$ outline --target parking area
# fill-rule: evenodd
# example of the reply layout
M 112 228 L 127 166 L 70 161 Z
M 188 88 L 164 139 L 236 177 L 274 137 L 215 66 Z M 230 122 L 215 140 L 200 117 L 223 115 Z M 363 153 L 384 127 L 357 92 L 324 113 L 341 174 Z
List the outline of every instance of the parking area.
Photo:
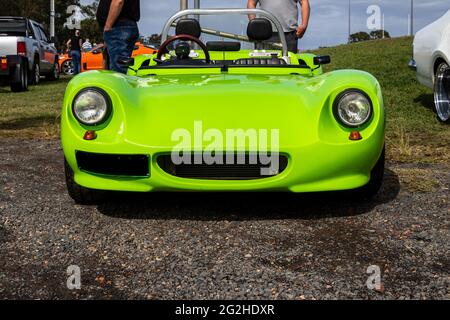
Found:
M 341 194 L 328 194 L 309 196 L 266 194 L 172 194 L 130 195 L 101 206 L 75 206 L 66 192 L 63 169 L 63 155 L 57 140 L 29 140 L 3 137 L 0 159 L 0 298 L 19 298 L 42 299 L 50 298 L 187 299 L 324 299 L 345 298 L 396 299 L 425 298 L 449 299 L 449 186 L 450 176 L 447 164 L 389 163 L 381 193 L 372 201 L 367 203 L 341 199 Z M 383 287 L 379 290 L 368 290 L 366 283 L 368 266 L 380 266 Z M 67 268 L 73 264 L 81 269 L 81 290 L 67 289 Z

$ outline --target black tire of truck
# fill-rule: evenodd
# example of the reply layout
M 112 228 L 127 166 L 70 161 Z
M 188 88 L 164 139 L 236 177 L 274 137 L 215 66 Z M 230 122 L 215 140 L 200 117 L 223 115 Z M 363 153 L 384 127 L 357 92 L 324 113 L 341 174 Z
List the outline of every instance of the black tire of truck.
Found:
M 34 85 L 38 85 L 40 81 L 40 72 L 39 57 L 36 57 L 35 60 L 38 60 L 33 63 L 33 67 L 30 73 L 29 78 L 29 84 Z
M 10 85 L 13 92 L 20 92 L 27 91 L 28 89 L 28 68 L 26 60 L 22 60 L 20 64 L 15 67 L 11 75 Z

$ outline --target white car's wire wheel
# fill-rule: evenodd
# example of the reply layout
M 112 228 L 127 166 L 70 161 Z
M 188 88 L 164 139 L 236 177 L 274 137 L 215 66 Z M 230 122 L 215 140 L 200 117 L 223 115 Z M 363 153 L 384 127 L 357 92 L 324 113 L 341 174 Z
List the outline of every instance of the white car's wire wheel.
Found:
M 436 74 L 434 89 L 434 93 L 435 107 L 438 119 L 442 122 L 446 123 L 450 123 L 450 67 L 445 63 L 441 63 L 438 68 Z
M 66 75 L 73 75 L 74 73 L 73 63 L 72 60 L 68 60 L 64 62 L 62 68 L 62 72 Z

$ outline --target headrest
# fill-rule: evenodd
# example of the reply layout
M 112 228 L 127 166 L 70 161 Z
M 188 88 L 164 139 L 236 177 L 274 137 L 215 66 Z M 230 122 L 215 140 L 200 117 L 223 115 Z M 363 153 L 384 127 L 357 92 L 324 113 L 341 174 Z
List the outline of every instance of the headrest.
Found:
M 247 34 L 250 40 L 255 41 L 264 41 L 268 40 L 272 37 L 273 33 L 272 25 L 270 21 L 264 18 L 255 18 L 249 22 L 247 29 Z
M 180 19 L 177 24 L 176 29 L 176 35 L 180 35 L 184 34 L 194 36 L 192 37 L 200 38 L 201 34 L 201 27 L 199 23 L 196 19 L 190 19 L 186 18 L 184 19 Z
M 240 42 L 226 41 L 210 41 L 206 44 L 209 51 L 240 51 L 241 47 L 241 43 Z

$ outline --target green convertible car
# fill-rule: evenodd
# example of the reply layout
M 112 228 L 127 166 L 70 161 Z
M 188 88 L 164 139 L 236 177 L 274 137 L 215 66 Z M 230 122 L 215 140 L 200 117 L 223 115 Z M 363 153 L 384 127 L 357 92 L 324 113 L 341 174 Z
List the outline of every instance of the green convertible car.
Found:
M 266 191 L 299 193 L 346 190 L 355 190 L 359 196 L 369 198 L 377 194 L 383 181 L 385 154 L 384 150 L 385 114 L 380 85 L 371 74 L 354 70 L 342 70 L 324 73 L 321 65 L 329 63 L 331 57 L 289 53 L 281 25 L 271 13 L 257 9 L 198 9 L 179 12 L 168 20 L 162 32 L 162 44 L 157 54 L 121 58 L 119 62 L 129 68 L 128 75 L 107 71 L 92 71 L 78 75 L 68 85 L 63 103 L 61 135 L 66 164 L 66 177 L 69 194 L 78 204 L 96 203 L 106 191 L 148 192 L 169 191 L 225 192 L 230 191 Z M 213 34 L 210 29 L 203 28 L 195 17 L 232 15 L 255 16 L 247 25 L 247 36 L 237 36 L 253 43 L 245 50 L 241 48 L 241 42 L 222 40 L 227 34 L 217 32 L 221 41 L 201 42 L 202 33 Z M 279 35 L 274 37 L 274 27 Z M 169 36 L 174 27 L 175 35 Z

